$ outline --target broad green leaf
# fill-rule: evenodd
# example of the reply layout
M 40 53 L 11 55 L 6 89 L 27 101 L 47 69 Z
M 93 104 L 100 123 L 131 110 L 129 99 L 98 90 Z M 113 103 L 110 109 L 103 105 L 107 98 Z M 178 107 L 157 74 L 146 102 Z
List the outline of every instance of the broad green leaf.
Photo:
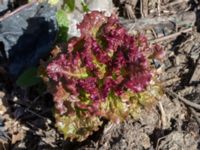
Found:
M 81 2 L 82 8 L 84 12 L 89 12 L 89 10 L 88 5 L 83 1 L 85 0 L 81 0 Z
M 64 3 L 65 1 L 66 5 L 68 8 L 70 12 L 74 11 L 75 7 L 75 0 L 65 0 Z
M 26 88 L 37 84 L 42 81 L 41 80 L 37 75 L 37 68 L 33 67 L 31 68 L 30 68 L 24 71 L 19 77 L 16 82 L 17 85 L 23 87 L 24 87 Z
M 58 0 L 48 0 L 48 3 L 51 5 L 55 5 L 60 1 Z
M 58 114 L 56 114 L 55 117 L 57 121 L 56 126 L 57 126 L 59 131 L 61 131 L 66 139 L 70 139 L 71 141 L 75 139 L 80 142 L 84 140 L 90 135 L 94 132 L 92 131 L 97 131 L 100 125 L 102 125 L 102 123 L 98 117 L 96 116 L 85 117 L 87 116 L 78 117 L 76 114 L 71 114 L 64 116 L 62 116 Z
M 68 24 L 69 26 L 67 15 L 68 14 L 67 10 L 59 10 L 56 15 L 56 17 L 59 28 L 58 41 L 61 42 L 67 41 L 68 33 Z

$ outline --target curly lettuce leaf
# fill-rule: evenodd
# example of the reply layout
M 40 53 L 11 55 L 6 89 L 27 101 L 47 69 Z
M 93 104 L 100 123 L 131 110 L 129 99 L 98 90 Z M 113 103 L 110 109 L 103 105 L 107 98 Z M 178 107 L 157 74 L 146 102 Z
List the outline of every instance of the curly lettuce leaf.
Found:
M 75 139 L 80 142 L 84 140 L 95 131 L 97 131 L 100 125 L 101 127 L 102 123 L 99 118 L 95 116 L 85 117 L 79 117 L 75 114 L 69 115 L 61 116 L 58 114 L 56 114 L 56 125 L 59 131 L 65 135 L 63 136 L 67 139 L 69 139 L 72 141 Z
M 81 36 L 71 38 L 63 48 L 63 51 L 54 56 L 47 64 L 44 75 L 49 80 L 46 80 L 50 91 L 54 97 L 56 113 L 57 126 L 67 139 L 82 141 L 85 139 L 94 131 L 98 130 L 98 126 L 103 122 L 99 121 L 103 118 L 115 122 L 119 122 L 125 120 L 129 114 L 134 117 L 138 117 L 142 108 L 150 106 L 155 102 L 157 97 L 161 94 L 160 87 L 154 84 L 156 77 L 155 72 L 151 63 L 151 58 L 159 58 L 162 54 L 162 49 L 158 46 L 149 46 L 146 37 L 142 35 L 133 36 L 129 35 L 124 27 L 120 24 L 117 16 L 113 14 L 109 17 L 104 16 L 104 12 L 93 11 L 86 14 L 83 20 L 78 26 L 81 32 Z

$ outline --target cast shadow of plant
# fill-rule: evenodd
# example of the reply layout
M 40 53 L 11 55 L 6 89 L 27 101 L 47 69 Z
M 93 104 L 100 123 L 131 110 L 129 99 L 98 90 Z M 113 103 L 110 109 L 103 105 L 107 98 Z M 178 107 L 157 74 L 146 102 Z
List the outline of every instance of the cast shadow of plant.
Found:
M 6 94 L 3 99 L 3 102 L 7 109 L 7 113 L 12 119 L 21 124 L 21 128 L 23 126 L 27 128 L 23 140 L 16 142 L 16 144 L 10 146 L 16 148 L 17 143 L 24 142 L 25 148 L 32 149 L 38 149 L 38 146 L 41 146 L 42 136 L 48 136 L 43 134 L 49 133 L 49 128 L 55 131 L 54 127 L 53 108 L 54 106 L 51 95 L 45 92 L 45 86 L 41 83 L 29 88 L 21 88 L 16 86 L 13 77 L 8 75 L 9 74 L 4 74 L 5 78 L 2 82 L 4 86 Z M 34 17 L 27 20 L 28 25 L 26 29 L 24 29 L 23 34 L 19 38 L 16 43 L 9 52 L 9 63 L 6 64 L 7 69 L 12 72 L 15 76 L 19 74 L 25 69 L 34 66 L 38 66 L 41 58 L 47 58 L 50 51 L 54 42 L 57 33 L 55 28 L 52 28 L 55 26 L 54 22 L 48 21 L 41 17 Z M 47 142 L 42 144 L 51 147 L 53 146 Z M 4 54 L 2 57 L 6 57 Z M 18 128 L 22 131 L 23 129 Z M 4 47 L 2 42 L 2 47 Z M 5 53 L 2 48 L 3 53 Z M 12 135 L 10 135 L 12 140 Z
M 11 50 L 9 50 L 9 58 L 10 62 L 9 66 L 9 70 L 11 74 L 18 75 L 26 68 L 38 65 L 40 59 L 46 57 L 49 53 L 55 41 L 56 33 L 56 29 L 52 28 L 55 26 L 53 22 L 48 22 L 44 19 L 46 18 L 39 17 L 35 17 L 28 20 L 28 25 L 27 29 L 25 29 L 22 36 L 18 39 L 17 44 L 13 46 Z

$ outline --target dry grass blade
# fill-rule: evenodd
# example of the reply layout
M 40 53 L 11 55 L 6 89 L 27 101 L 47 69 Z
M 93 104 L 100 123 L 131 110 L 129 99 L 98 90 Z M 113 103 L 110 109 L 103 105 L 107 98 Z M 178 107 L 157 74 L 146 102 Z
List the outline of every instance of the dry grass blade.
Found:
M 153 44 L 154 43 L 158 43 L 163 41 L 168 40 L 172 38 L 175 38 L 180 35 L 184 33 L 187 33 L 193 31 L 193 28 L 192 27 L 175 33 L 174 34 L 170 34 L 170 35 L 155 39 L 156 40 L 152 40 L 149 42 Z
M 183 97 L 168 89 L 165 90 L 167 94 L 173 97 L 175 97 L 182 101 L 183 102 L 187 105 L 193 108 L 200 110 L 200 105 L 192 102 Z

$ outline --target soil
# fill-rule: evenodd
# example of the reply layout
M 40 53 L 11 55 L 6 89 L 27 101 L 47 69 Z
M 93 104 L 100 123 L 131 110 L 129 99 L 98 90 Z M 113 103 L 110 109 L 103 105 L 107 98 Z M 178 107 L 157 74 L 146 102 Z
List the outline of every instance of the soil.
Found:
M 109 150 L 163 150 L 196 150 L 200 149 L 200 97 L 200 43 L 198 2 L 191 0 L 162 0 L 160 4 L 155 0 L 148 0 L 148 6 L 141 7 L 142 1 L 137 0 L 137 5 L 131 7 L 132 11 L 128 10 L 125 4 L 129 4 L 131 0 L 117 2 L 116 7 L 118 7 L 122 17 L 121 21 L 128 29 L 131 35 L 139 31 L 146 34 L 151 44 L 157 41 L 165 48 L 166 56 L 164 60 L 154 63 L 158 66 L 157 70 L 161 72 L 159 80 L 163 89 L 163 95 L 154 106 L 142 110 L 141 114 L 137 119 L 129 118 L 122 123 L 116 124 L 106 122 L 102 127 L 85 141 L 80 143 L 64 140 L 62 135 L 60 135 L 54 126 L 55 121 L 52 113 L 53 105 L 52 96 L 48 93 L 38 93 L 37 86 L 27 89 L 23 89 L 18 87 L 8 79 L 5 73 L 0 70 L 0 97 L 1 101 L 0 110 L 0 149 L 25 150 L 25 149 L 34 150 L 64 150 L 73 149 L 84 150 L 88 149 Z M 137 21 L 151 19 L 161 16 L 168 17 L 183 13 L 195 13 L 194 23 L 184 19 L 178 22 L 173 22 L 175 26 L 168 26 L 170 21 L 162 22 L 137 30 L 133 27 Z M 134 16 L 129 21 L 127 16 Z M 149 9 L 141 11 L 141 8 Z M 142 12 L 148 12 L 143 15 Z M 131 12 L 135 14 L 130 15 Z

